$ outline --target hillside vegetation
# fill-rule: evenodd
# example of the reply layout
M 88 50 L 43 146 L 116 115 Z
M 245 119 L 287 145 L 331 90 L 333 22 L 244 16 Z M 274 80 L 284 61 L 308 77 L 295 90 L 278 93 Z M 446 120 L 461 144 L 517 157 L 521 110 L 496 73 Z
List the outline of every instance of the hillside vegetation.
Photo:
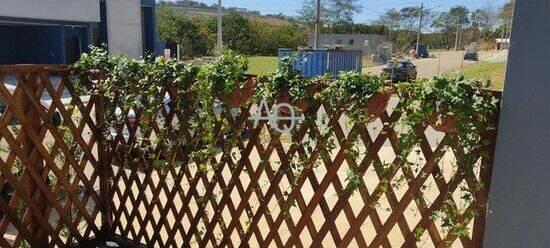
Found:
M 231 12 L 223 16 L 224 40 L 224 46 L 241 54 L 251 55 L 272 56 L 277 54 L 279 48 L 296 48 L 302 46 L 307 46 L 307 42 L 309 31 L 307 27 L 299 24 L 274 18 L 254 17 L 247 17 L 236 12 Z M 202 56 L 212 54 L 216 45 L 217 29 L 217 21 L 215 16 L 196 13 L 188 13 L 183 11 L 179 11 L 168 5 L 161 5 L 157 7 L 157 18 L 158 32 L 161 39 L 166 42 L 177 43 L 182 46 L 182 55 L 192 57 Z

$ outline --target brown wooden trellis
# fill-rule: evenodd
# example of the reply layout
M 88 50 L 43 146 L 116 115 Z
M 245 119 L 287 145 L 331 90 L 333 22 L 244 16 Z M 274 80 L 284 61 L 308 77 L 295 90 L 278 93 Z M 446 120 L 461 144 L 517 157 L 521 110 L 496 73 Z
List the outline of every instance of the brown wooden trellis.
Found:
M 234 129 L 243 134 L 231 150 L 239 155 L 220 153 L 215 159 L 218 166 L 211 170 L 199 170 L 190 158 L 191 146 L 180 147 L 168 158 L 169 166 L 163 173 L 153 166 L 146 153 L 135 154 L 135 138 L 152 136 L 161 129 L 153 124 L 153 131 L 141 133 L 135 124 L 143 115 L 137 111 L 135 121 L 128 118 L 117 129 L 115 139 L 107 141 L 100 135 L 98 123 L 102 123 L 106 103 L 102 96 L 83 97 L 73 88 L 70 71 L 61 66 L 0 66 L 0 82 L 16 84 L 11 90 L 4 84 L 0 84 L 0 93 L 8 105 L 0 120 L 0 145 L 7 146 L 0 158 L 0 190 L 14 192 L 11 198 L 0 197 L 0 247 L 19 247 L 25 242 L 35 247 L 50 246 L 64 247 L 97 237 L 106 238 L 115 235 L 149 247 L 415 247 L 443 247 L 447 246 L 480 247 L 482 242 L 496 130 L 488 130 L 484 136 L 489 144 L 481 151 L 475 151 L 480 157 L 480 171 L 467 173 L 470 167 L 459 167 L 457 172 L 450 174 L 443 169 L 443 159 L 450 152 L 459 160 L 463 151 L 455 135 L 443 135 L 435 145 L 426 134 L 427 125 L 413 128 L 422 138 L 420 146 L 425 163 L 415 172 L 396 157 L 389 162 L 395 165 L 385 172 L 376 167 L 384 162 L 381 153 L 397 154 L 397 128 L 392 126 L 402 115 L 391 108 L 376 123 L 387 123 L 382 130 L 372 131 L 372 124 L 343 124 L 344 110 L 326 110 L 319 104 L 310 107 L 310 111 L 326 112 L 337 146 L 329 156 L 323 156 L 318 145 L 308 152 L 304 142 L 293 146 L 263 120 L 257 128 L 249 118 L 255 106 L 243 107 L 237 116 L 226 108 L 221 117 Z M 432 215 L 446 202 L 460 204 L 451 195 L 461 187 L 475 188 L 480 183 L 486 186 L 474 194 L 475 201 L 464 208 L 478 210 L 475 217 L 460 215 L 455 223 L 470 223 L 471 236 L 457 237 L 442 230 Z M 195 111 L 163 107 L 158 110 L 158 117 L 165 120 L 170 135 L 178 135 L 190 141 L 197 135 L 185 121 Z M 346 183 L 342 176 L 347 169 L 352 169 L 367 181 L 355 194 L 345 191 Z M 318 123 L 308 122 L 298 126 L 292 135 L 291 140 L 306 140 L 310 132 L 320 133 L 322 128 Z M 290 168 L 290 160 L 302 155 L 312 164 L 319 160 L 319 166 L 308 167 L 295 179 Z M 366 153 L 357 160 L 345 152 L 353 143 L 347 138 L 356 133 Z M 171 102 L 179 101 L 176 90 L 167 82 L 165 90 Z M 395 181 L 399 174 L 407 182 L 400 190 L 385 182 Z M 152 146 L 148 153 L 168 156 L 163 145 Z M 434 182 L 432 190 L 436 194 L 429 200 L 424 191 L 428 181 Z M 216 129 L 219 146 L 227 144 L 220 125 Z M 62 126 L 58 127 L 52 122 L 57 112 L 63 118 Z M 386 203 L 387 211 L 374 205 L 380 200 Z M 22 164 L 23 172 L 13 173 L 18 164 Z M 408 213 L 411 207 L 417 210 L 415 218 Z M 170 124 L 175 118 L 179 123 L 178 128 Z M 423 239 L 418 240 L 418 229 Z M 379 181 L 371 184 L 371 178 Z
M 62 66 L 27 66 L 0 66 L 0 95 L 7 106 L 0 119 L 0 127 L 2 152 L 0 162 L 0 187 L 4 195 L 0 199 L 0 210 L 3 216 L 0 222 L 0 247 L 35 247 L 56 246 L 63 247 L 100 234 L 100 203 L 103 196 L 95 185 L 99 183 L 100 166 L 97 153 L 97 130 L 94 109 L 95 98 L 85 101 L 75 92 L 68 69 Z M 56 123 L 56 116 L 61 116 L 62 123 Z

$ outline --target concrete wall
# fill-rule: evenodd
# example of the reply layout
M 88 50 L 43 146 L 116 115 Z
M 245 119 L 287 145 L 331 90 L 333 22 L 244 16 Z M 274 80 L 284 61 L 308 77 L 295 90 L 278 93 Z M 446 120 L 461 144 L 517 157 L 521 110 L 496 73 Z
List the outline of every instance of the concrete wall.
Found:
M 107 23 L 109 48 L 110 54 L 123 54 L 134 57 L 142 56 L 142 30 L 141 5 L 140 0 L 107 0 Z
M 364 55 L 371 55 L 378 47 L 380 45 L 386 41 L 387 37 L 383 35 L 369 34 L 320 34 L 320 47 L 338 45 L 336 41 L 341 40 L 342 42 L 342 46 L 347 49 L 362 50 Z M 313 35 L 309 35 L 309 46 L 312 47 L 314 46 L 314 39 Z M 353 39 L 354 44 L 350 46 L 349 41 Z M 365 41 L 368 40 L 368 46 L 365 46 Z
M 1 0 L 0 5 L 0 16 L 7 17 L 37 19 L 48 20 L 65 21 L 88 22 L 99 22 L 100 17 L 99 10 L 99 0 Z M 118 2 L 123 0 L 114 0 Z
M 519 247 L 550 247 L 550 89 L 550 80 L 547 73 L 550 67 L 548 60 L 550 56 L 550 32 L 550 0 L 520 0 L 515 2 L 516 6 L 511 41 L 511 45 L 503 101 L 491 190 L 485 241 L 485 247 L 492 248 Z

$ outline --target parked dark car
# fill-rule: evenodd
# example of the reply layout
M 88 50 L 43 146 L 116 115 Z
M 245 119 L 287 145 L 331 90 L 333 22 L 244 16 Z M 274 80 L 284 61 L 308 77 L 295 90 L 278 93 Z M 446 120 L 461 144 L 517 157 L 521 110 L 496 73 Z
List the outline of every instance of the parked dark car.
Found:
M 428 45 L 424 44 L 420 44 L 418 48 L 417 55 L 418 58 L 428 58 L 429 56 L 429 49 Z
M 417 71 L 416 67 L 412 62 L 403 60 L 399 61 L 400 60 L 389 60 L 384 66 L 382 74 L 382 77 L 392 81 L 393 83 L 400 82 L 411 82 L 417 79 Z
M 473 61 L 478 61 L 479 59 L 478 52 L 474 51 L 469 51 L 467 52 L 466 52 L 464 56 L 464 60 Z

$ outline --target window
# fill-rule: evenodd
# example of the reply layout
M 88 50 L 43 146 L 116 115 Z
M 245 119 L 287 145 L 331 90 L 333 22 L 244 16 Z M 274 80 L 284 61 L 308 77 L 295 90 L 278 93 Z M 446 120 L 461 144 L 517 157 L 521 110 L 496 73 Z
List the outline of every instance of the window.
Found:
M 354 39 L 350 39 L 349 41 L 349 45 L 354 45 L 355 44 L 355 40 Z
M 370 40 L 365 40 L 364 42 L 364 46 L 367 47 L 368 47 L 370 42 L 368 41 Z
M 336 42 L 337 45 L 342 45 L 343 43 L 342 39 L 338 39 Z

